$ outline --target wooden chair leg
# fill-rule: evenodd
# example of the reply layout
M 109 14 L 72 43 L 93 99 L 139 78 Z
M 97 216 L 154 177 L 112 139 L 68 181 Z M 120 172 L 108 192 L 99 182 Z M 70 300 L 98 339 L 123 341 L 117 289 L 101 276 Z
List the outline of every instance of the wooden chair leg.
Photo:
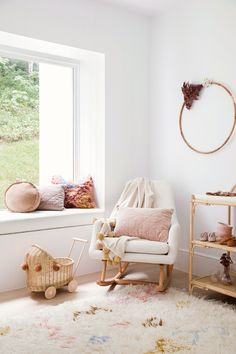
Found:
M 119 272 L 115 275 L 114 280 L 120 279 L 122 276 L 123 278 L 123 276 L 125 272 L 128 267 L 129 263 L 127 262 L 126 261 L 122 267 L 122 262 L 120 262 L 119 265 Z
M 105 260 L 101 261 L 103 262 L 103 267 L 101 275 L 101 281 L 104 281 L 105 279 L 107 267 L 107 261 Z
M 110 280 L 106 280 L 106 273 L 108 262 L 109 261 L 103 260 L 103 268 L 101 273 L 101 277 L 99 281 L 97 281 L 97 284 L 101 286 L 108 286 L 112 285 L 114 286 L 117 284 L 141 284 L 152 283 L 156 284 L 156 282 L 142 280 L 122 279 L 126 270 L 127 269 L 129 264 L 128 262 L 122 263 L 119 264 L 119 270 L 117 274 L 111 279 Z M 159 264 L 160 270 L 159 280 L 157 288 L 158 292 L 162 292 L 166 289 L 170 282 L 173 269 L 173 265 L 165 265 L 161 264 L 160 266 Z
M 173 265 L 167 265 L 166 268 L 166 275 L 165 277 L 165 272 L 164 265 L 160 265 L 160 274 L 159 278 L 158 291 L 162 292 L 163 291 L 167 288 L 171 280 L 171 277 L 173 269 Z
M 159 280 L 158 287 L 158 291 L 162 291 L 164 290 L 165 276 L 165 271 L 163 263 L 162 265 L 161 263 L 160 268 Z
M 168 278 L 172 276 L 172 273 L 174 265 L 172 263 L 171 265 L 167 265 L 167 276 Z
M 106 280 L 106 273 L 108 261 L 104 260 L 103 261 L 103 266 L 101 274 L 101 277 L 99 281 L 97 281 L 97 284 L 101 286 L 109 286 L 113 284 L 116 284 L 119 279 L 123 276 L 129 264 L 128 262 L 125 262 L 123 266 L 121 262 L 119 265 L 119 270 L 117 274 L 111 279 L 110 280 Z
M 114 283 L 112 282 L 114 281 L 107 281 L 105 280 L 106 276 L 107 264 L 107 260 L 102 260 L 103 264 L 103 266 L 100 279 L 101 280 L 97 281 L 97 284 L 101 286 L 108 286 Z

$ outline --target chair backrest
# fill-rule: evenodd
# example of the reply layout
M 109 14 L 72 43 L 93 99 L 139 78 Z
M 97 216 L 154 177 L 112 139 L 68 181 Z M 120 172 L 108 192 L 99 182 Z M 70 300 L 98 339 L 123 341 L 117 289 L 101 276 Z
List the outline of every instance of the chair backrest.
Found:
M 161 208 L 174 209 L 174 213 L 172 219 L 172 224 L 178 222 L 178 219 L 175 206 L 174 196 L 171 188 L 168 182 L 164 180 L 151 180 L 153 192 L 155 193 L 155 203 L 154 207 Z
M 174 208 L 175 210 L 175 206 L 174 197 L 171 188 L 168 182 L 164 180 L 151 180 L 153 192 L 155 193 L 155 207 L 160 208 Z

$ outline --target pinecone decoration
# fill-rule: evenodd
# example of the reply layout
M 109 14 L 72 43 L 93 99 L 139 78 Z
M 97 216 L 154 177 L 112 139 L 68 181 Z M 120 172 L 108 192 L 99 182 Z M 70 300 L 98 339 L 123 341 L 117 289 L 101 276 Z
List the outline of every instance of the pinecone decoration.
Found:
M 181 87 L 184 97 L 184 101 L 187 109 L 190 109 L 193 103 L 193 101 L 198 99 L 199 97 L 200 92 L 203 87 L 203 85 L 201 84 L 189 84 L 188 82 L 184 82 L 182 88 Z

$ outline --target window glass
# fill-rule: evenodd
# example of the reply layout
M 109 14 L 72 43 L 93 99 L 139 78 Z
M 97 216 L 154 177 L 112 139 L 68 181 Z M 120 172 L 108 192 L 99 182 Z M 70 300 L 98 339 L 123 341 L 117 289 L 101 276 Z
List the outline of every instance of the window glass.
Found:
M 37 184 L 39 181 L 39 67 L 36 63 L 8 58 L 0 57 L 0 208 L 3 208 L 3 198 L 4 192 L 8 185 L 18 179 L 25 179 Z
M 52 175 L 59 174 L 68 179 L 72 179 L 74 174 L 74 159 L 77 155 L 74 150 L 74 105 L 73 101 L 74 95 L 73 76 L 75 70 L 71 67 L 62 65 L 43 63 L 0 57 L 0 208 L 4 207 L 3 198 L 5 189 L 18 179 L 29 181 L 35 184 L 50 184 Z

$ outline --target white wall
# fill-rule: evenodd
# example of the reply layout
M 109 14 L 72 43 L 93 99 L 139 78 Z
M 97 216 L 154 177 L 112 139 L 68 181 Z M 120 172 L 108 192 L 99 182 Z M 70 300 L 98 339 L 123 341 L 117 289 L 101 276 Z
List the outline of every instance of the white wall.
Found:
M 102 4 L 92 0 L 43 0 L 39 1 L 23 0 L 12 0 L 0 2 L 0 30 L 17 34 L 81 48 L 105 53 L 106 69 L 106 169 L 106 202 L 107 210 L 111 210 L 123 186 L 127 179 L 142 175 L 147 175 L 148 165 L 147 159 L 148 149 L 147 139 L 148 105 L 148 79 L 149 31 L 148 22 L 146 18 L 106 4 Z
M 179 257 L 179 266 L 187 271 L 188 228 L 189 222 L 189 200 L 192 193 L 221 190 L 228 190 L 236 181 L 236 166 L 235 162 L 236 142 L 236 134 L 225 148 L 214 154 L 207 156 L 195 153 L 186 146 L 181 138 L 178 125 L 178 117 L 183 100 L 181 86 L 184 81 L 199 83 L 206 77 L 225 84 L 236 94 L 236 77 L 235 73 L 236 51 L 234 44 L 234 35 L 236 31 L 236 2 L 231 0 L 201 0 L 197 1 L 178 1 L 172 8 L 156 17 L 152 20 L 151 43 L 151 109 L 150 132 L 150 173 L 152 177 L 168 179 L 173 186 L 177 201 L 177 209 L 183 232 Z M 184 116 L 185 121 L 191 119 L 192 126 L 188 127 L 188 133 L 195 145 L 203 147 L 203 139 L 211 146 L 224 137 L 226 129 L 232 121 L 232 107 L 224 96 L 224 92 L 213 93 L 213 89 L 209 88 L 195 105 L 190 113 Z M 225 221 L 225 210 L 221 208 L 208 208 L 200 207 L 197 216 L 201 222 L 197 229 L 197 235 L 202 231 L 215 231 L 217 221 Z M 195 272 L 201 272 L 199 264 L 203 262 L 205 258 L 201 258 L 195 268 Z M 211 137 L 202 138 L 206 131 Z M 219 109 L 223 113 L 218 115 Z M 194 131 L 191 129 L 195 125 Z M 220 253 L 216 253 L 218 258 Z
M 105 199 L 106 213 L 109 214 L 125 183 L 128 179 L 148 174 L 148 131 L 147 127 L 149 110 L 148 103 L 149 90 L 148 83 L 149 39 L 149 24 L 146 18 L 109 5 L 104 5 L 92 0 L 43 0 L 39 1 L 25 0 L 0 1 L 0 31 L 8 32 L 29 37 L 99 52 L 105 53 L 105 74 L 106 78 L 105 87 L 105 152 Z M 82 226 L 70 230 L 57 232 L 53 230 L 11 235 L 0 235 L 1 249 L 1 269 L 9 268 L 8 274 L 0 274 L 1 280 L 0 291 L 24 286 L 24 277 L 19 269 L 19 262 L 31 243 L 36 242 L 49 250 L 53 254 L 64 254 L 63 249 L 67 247 L 70 237 L 78 235 L 89 239 L 91 231 L 91 226 Z M 98 270 L 98 265 L 91 261 L 86 255 L 80 270 L 84 273 Z M 12 260 L 10 269 L 7 260 L 10 256 Z
M 0 281 L 0 292 L 21 288 L 25 287 L 25 281 L 26 275 L 22 270 L 20 265 L 24 263 L 24 254 L 30 249 L 32 244 L 36 244 L 40 246 L 51 254 L 56 257 L 61 256 L 63 257 L 68 256 L 69 248 L 71 245 L 73 237 L 79 237 L 90 241 L 90 235 L 92 231 L 92 226 L 90 225 L 85 226 L 69 227 L 65 229 L 55 229 L 35 231 L 25 233 L 21 233 L 9 235 L 0 235 L 1 254 L 0 263 L 1 266 L 4 271 L 4 275 L 1 274 Z M 85 255 L 88 254 L 88 244 L 87 244 L 77 275 L 85 274 L 98 271 L 98 266 L 97 262 L 89 260 Z M 75 261 L 77 261 L 81 248 L 81 244 L 77 244 L 75 248 L 72 256 Z M 9 263 L 9 256 L 11 260 Z

